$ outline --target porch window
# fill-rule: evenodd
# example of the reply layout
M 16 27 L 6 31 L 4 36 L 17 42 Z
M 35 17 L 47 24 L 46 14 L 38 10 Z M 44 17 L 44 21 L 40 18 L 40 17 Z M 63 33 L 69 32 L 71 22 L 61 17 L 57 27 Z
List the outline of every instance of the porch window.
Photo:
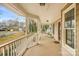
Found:
M 74 48 L 74 9 L 72 9 L 66 13 L 65 14 L 65 26 L 66 38 L 66 44 L 73 48 Z

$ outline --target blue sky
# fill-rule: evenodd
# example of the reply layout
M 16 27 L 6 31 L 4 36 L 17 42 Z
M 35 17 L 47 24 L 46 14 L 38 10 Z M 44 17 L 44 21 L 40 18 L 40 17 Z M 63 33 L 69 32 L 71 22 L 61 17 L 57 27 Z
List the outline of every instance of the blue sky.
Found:
M 17 15 L 17 14 L 6 8 L 2 6 L 0 6 L 0 21 L 5 21 L 10 19 L 14 20 L 18 17 L 20 22 L 24 22 L 25 17 Z

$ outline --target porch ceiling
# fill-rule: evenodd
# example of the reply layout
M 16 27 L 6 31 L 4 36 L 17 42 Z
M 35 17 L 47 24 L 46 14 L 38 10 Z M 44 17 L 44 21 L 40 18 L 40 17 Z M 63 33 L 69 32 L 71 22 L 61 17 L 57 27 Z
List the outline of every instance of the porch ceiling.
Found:
M 43 24 L 50 23 L 54 22 L 55 21 L 60 18 L 61 18 L 61 9 L 66 5 L 63 3 L 46 3 L 45 6 L 40 6 L 40 4 L 38 3 L 21 3 L 20 5 L 28 12 L 32 14 L 37 15 L 39 16 L 41 21 Z M 47 21 L 48 19 L 48 23 Z

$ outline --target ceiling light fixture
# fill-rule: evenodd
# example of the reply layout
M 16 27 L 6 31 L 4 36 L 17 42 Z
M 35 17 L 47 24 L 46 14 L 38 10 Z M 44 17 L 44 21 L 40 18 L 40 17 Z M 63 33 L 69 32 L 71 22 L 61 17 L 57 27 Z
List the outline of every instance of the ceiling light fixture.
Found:
M 40 3 L 40 6 L 45 6 L 45 3 Z

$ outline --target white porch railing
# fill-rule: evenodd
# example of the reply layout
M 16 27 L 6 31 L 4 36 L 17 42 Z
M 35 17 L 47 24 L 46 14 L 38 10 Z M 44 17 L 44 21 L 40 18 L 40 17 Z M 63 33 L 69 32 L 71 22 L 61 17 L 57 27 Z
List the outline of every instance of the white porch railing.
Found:
M 35 34 L 26 36 L 26 35 L 23 36 L 17 39 L 11 41 L 4 44 L 0 45 L 0 56 L 18 56 L 23 55 L 23 54 L 26 49 L 31 47 L 37 44 L 37 43 L 40 38 L 38 34 L 36 32 Z

